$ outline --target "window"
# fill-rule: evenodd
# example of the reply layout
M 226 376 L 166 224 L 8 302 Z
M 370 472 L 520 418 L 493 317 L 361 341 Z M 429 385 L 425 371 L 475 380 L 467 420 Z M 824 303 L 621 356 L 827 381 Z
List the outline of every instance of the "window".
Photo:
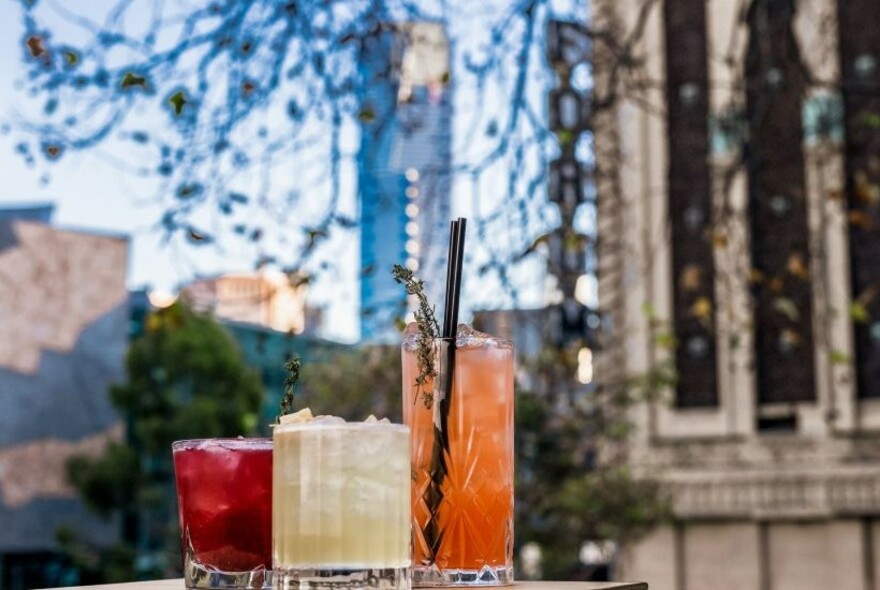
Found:
M 746 158 L 748 181 L 754 297 L 755 355 L 759 404 L 816 400 L 812 324 L 812 288 L 803 145 L 805 140 L 802 114 L 806 85 L 798 45 L 792 29 L 797 4 L 788 0 L 755 0 L 747 15 L 749 39 L 746 55 L 746 92 L 749 141 Z
M 677 382 L 676 403 L 677 407 L 712 407 L 718 404 L 714 313 L 715 307 L 713 250 L 709 237 L 711 220 L 711 184 L 707 158 L 709 149 L 708 108 L 708 78 L 705 0 L 667 0 L 664 5 L 666 52 L 666 84 L 669 161 L 669 212 L 671 227 L 673 287 L 673 323 L 677 342 L 676 353 Z

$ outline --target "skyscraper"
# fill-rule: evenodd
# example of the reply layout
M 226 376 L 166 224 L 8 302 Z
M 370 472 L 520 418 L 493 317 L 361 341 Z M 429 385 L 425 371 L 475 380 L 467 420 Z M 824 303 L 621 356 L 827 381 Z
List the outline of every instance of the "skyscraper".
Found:
M 404 263 L 426 281 L 430 298 L 436 302 L 441 299 L 444 285 L 450 200 L 451 136 L 452 107 L 449 80 L 449 47 L 443 25 L 431 22 L 392 24 L 365 43 L 360 66 L 364 86 L 360 114 L 362 132 L 358 175 L 361 221 L 361 338 L 369 342 L 390 342 L 398 339 L 393 320 L 406 312 L 406 297 L 402 287 L 394 283 L 390 270 L 395 263 Z

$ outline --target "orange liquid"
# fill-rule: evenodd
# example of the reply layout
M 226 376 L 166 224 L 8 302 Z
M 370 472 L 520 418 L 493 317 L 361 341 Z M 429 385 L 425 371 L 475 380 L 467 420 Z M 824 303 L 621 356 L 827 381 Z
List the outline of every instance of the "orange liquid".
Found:
M 435 414 L 439 404 L 428 406 L 414 384 L 419 371 L 416 352 L 403 349 L 404 420 L 413 432 L 412 467 L 413 475 L 412 504 L 414 566 L 435 564 L 441 569 L 478 570 L 485 566 L 498 567 L 512 566 L 513 536 L 513 348 L 489 347 L 461 347 L 456 353 L 453 390 L 447 424 L 450 449 L 445 458 L 447 472 L 440 487 L 442 495 L 437 516 L 431 524 L 430 495 Z M 439 537 L 439 545 L 434 552 L 429 547 Z M 424 388 L 433 393 L 433 382 Z

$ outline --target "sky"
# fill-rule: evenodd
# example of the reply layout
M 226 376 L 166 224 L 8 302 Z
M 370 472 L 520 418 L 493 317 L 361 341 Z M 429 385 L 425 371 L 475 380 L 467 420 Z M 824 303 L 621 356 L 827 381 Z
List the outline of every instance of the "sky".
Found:
M 127 235 L 130 239 L 128 285 L 132 288 L 144 287 L 172 291 L 195 276 L 252 269 L 254 252 L 223 248 L 223 241 L 219 239 L 220 248 L 196 248 L 176 242 L 164 246 L 156 224 L 163 210 L 151 198 L 156 189 L 155 181 L 134 176 L 110 163 L 116 145 L 111 141 L 101 147 L 65 156 L 49 167 L 28 168 L 14 152 L 13 137 L 0 135 L 0 205 L 50 200 L 56 204 L 54 222 L 58 227 Z M 327 257 L 349 262 L 333 275 L 312 285 L 310 302 L 325 307 L 324 336 L 341 341 L 355 341 L 358 333 L 357 239 L 338 239 L 328 247 Z M 0 0 L 0 123 L 31 112 L 33 107 L 22 87 L 22 24 L 18 1 Z M 469 179 L 458 179 L 453 189 L 452 216 L 473 215 L 492 210 L 502 196 L 499 189 L 509 177 L 510 162 L 502 162 L 474 183 Z M 544 304 L 543 272 L 539 264 L 527 264 L 520 272 L 524 287 L 517 302 L 486 300 L 486 294 L 494 291 L 478 281 L 465 281 L 465 318 L 470 308 L 506 306 L 514 303 L 522 307 L 535 307 Z M 459 116 L 453 129 L 458 153 L 481 148 L 479 134 L 471 134 L 469 128 L 475 121 Z M 343 177 L 346 206 L 356 216 L 354 169 L 350 168 Z M 456 111 L 466 113 L 474 109 L 475 96 L 460 91 L 456 101 Z M 551 82 L 541 78 L 529 91 L 539 104 L 541 95 Z M 505 98 L 490 89 L 480 100 L 502 104 Z M 497 242 L 486 247 L 504 249 L 505 235 L 487 238 Z M 110 0 L 103 0 L 87 6 L 104 8 L 113 4 Z M 563 11 L 570 8 L 567 2 L 560 2 Z M 553 224 L 552 213 L 545 223 Z M 356 146 L 356 137 L 347 139 Z M 65 0 L 46 0 L 59 4 Z M 78 10 L 86 5 L 77 3 Z M 488 117 L 494 117 L 490 107 Z
M 180 285 L 199 275 L 253 270 L 253 253 L 189 247 L 178 242 L 164 243 L 156 226 L 163 210 L 152 198 L 156 187 L 155 181 L 134 176 L 114 165 L 108 157 L 113 155 L 113 144 L 79 152 L 70 157 L 63 157 L 49 168 L 29 168 L 14 151 L 14 138 L 0 136 L 0 205 L 50 201 L 56 206 L 53 222 L 56 227 L 129 236 L 130 241 L 127 282 L 130 289 L 144 288 L 175 292 Z M 0 0 L 0 121 L 29 113 L 28 95 L 21 89 L 24 70 L 22 63 L 22 33 L 21 11 L 16 1 Z M 326 306 L 324 336 L 337 340 L 354 341 L 358 335 L 356 289 L 353 281 L 348 281 L 346 287 L 338 288 L 329 296 L 320 284 L 310 299 L 319 305 Z M 348 257 L 357 256 L 349 247 Z M 109 6 L 111 2 L 97 3 Z
M 187 276 L 187 271 L 174 254 L 160 247 L 158 235 L 150 229 L 159 212 L 141 197 L 149 192 L 143 185 L 144 179 L 134 178 L 113 166 L 97 153 L 83 152 L 72 158 L 62 158 L 51 170 L 51 181 L 41 182 L 45 170 L 28 168 L 13 150 L 13 140 L 9 136 L 0 138 L 0 206 L 13 203 L 52 201 L 56 206 L 54 221 L 61 227 L 128 235 L 131 239 L 128 283 L 131 288 L 148 285 L 169 289 L 179 280 Z M 0 4 L 0 121 L 10 114 L 26 110 L 27 96 L 21 89 L 21 81 L 24 75 L 22 64 L 22 27 L 18 2 L 3 0 Z

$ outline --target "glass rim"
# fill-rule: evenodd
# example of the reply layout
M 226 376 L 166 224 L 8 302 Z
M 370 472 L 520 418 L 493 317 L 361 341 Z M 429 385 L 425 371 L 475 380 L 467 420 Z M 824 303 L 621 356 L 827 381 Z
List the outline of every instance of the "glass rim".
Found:
M 171 446 L 173 451 L 186 450 L 195 450 L 207 446 L 221 446 L 230 450 L 257 449 L 272 448 L 272 437 L 219 437 L 217 438 L 205 438 L 185 439 L 174 441 Z
M 515 345 L 512 339 L 489 335 L 485 337 L 465 336 L 462 338 L 466 340 L 471 339 L 490 344 L 486 348 L 514 349 Z M 401 346 L 405 347 L 409 345 L 413 345 L 420 336 L 417 334 L 408 334 L 402 339 Z M 438 336 L 433 338 L 433 343 L 448 342 L 457 342 L 460 337 L 446 337 Z M 472 348 L 477 349 L 483 347 L 478 344 L 468 345 L 467 342 L 464 346 L 456 348 Z
M 488 337 L 466 336 L 463 338 L 472 339 L 506 345 L 512 345 L 514 344 L 512 339 L 489 335 Z M 434 338 L 435 341 L 450 341 L 457 340 L 459 336 L 453 337 L 447 337 L 439 336 Z
M 386 430 L 398 431 L 409 433 L 411 428 L 406 424 L 391 422 L 345 422 L 321 423 L 315 424 L 313 420 L 309 422 L 305 422 L 282 424 L 274 424 L 270 425 L 274 432 L 279 431 L 333 430 L 366 430 L 380 428 Z

